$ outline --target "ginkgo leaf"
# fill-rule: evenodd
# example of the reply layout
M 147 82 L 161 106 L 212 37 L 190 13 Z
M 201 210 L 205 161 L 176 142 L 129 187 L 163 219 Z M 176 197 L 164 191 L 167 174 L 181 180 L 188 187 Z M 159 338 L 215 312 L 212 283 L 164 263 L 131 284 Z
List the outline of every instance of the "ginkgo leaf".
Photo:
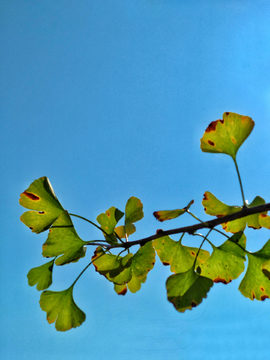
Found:
M 133 223 L 138 221 L 142 219 L 144 215 L 143 210 L 143 205 L 139 199 L 133 196 L 129 198 L 126 204 L 125 211 L 125 225 L 117 229 L 118 232 L 120 232 L 120 236 L 121 238 L 126 237 L 126 238 L 130 235 L 134 233 L 136 231 L 136 227 Z
M 227 112 L 223 114 L 223 120 L 218 120 L 211 122 L 205 131 L 203 136 L 201 139 L 201 147 L 202 151 L 206 152 L 215 153 L 222 153 L 230 155 L 234 160 L 238 151 L 240 147 L 249 135 L 254 127 L 254 121 L 250 117 L 237 114 L 235 113 Z
M 191 200 L 187 206 L 181 209 L 171 210 L 163 210 L 154 212 L 153 214 L 156 218 L 158 220 L 161 222 L 168 220 L 174 219 L 180 216 L 186 212 L 191 206 L 194 202 L 194 200 Z
M 180 216 L 186 212 L 186 210 L 184 209 L 178 209 L 174 210 L 167 210 L 157 211 L 152 214 L 156 217 L 157 221 L 158 220 L 161 222 L 168 220 L 174 219 Z
M 177 311 L 184 312 L 189 309 L 190 310 L 198 305 L 202 302 L 203 298 L 206 298 L 208 293 L 210 289 L 213 285 L 213 281 L 208 278 L 201 276 L 194 272 L 193 267 L 185 272 L 171 275 L 166 281 L 167 295 L 169 301 L 173 304 Z
M 241 210 L 242 208 L 238 206 L 230 206 L 225 204 L 219 200 L 210 192 L 206 191 L 203 199 L 202 204 L 206 213 L 213 216 L 221 217 L 235 213 Z M 226 232 L 236 233 L 245 229 L 246 225 L 251 228 L 258 229 L 262 227 L 259 221 L 259 214 L 253 214 L 233 221 L 221 224 L 223 228 Z M 258 196 L 249 204 L 246 204 L 247 207 L 252 207 L 260 205 L 265 204 L 265 200 Z
M 142 219 L 144 215 L 143 210 L 143 205 L 139 199 L 133 196 L 134 197 L 129 198 L 129 199 L 126 204 L 125 211 L 125 226 L 127 226 L 127 225 L 138 221 Z
M 52 272 L 54 263 L 54 259 L 38 267 L 33 268 L 28 272 L 27 276 L 28 280 L 28 285 L 33 286 L 37 284 L 36 288 L 40 291 L 40 290 L 44 290 L 48 288 L 52 283 Z
M 154 240 L 153 243 L 155 249 L 161 261 L 165 265 L 170 265 L 171 272 L 178 273 L 183 273 L 189 269 L 193 266 L 198 249 L 194 247 L 189 247 L 182 245 L 181 241 L 176 241 L 172 240 L 169 236 L 167 236 Z M 208 259 L 210 255 L 208 251 L 201 249 L 198 255 L 196 262 L 196 266 L 200 265 Z
M 266 266 L 266 271 L 267 269 L 267 263 L 270 258 L 270 239 L 265 245 L 264 245 L 262 249 L 256 252 L 252 253 L 247 253 L 248 257 L 248 267 L 245 275 L 239 287 L 240 292 L 246 297 L 250 298 L 251 300 L 255 299 L 260 300 L 264 300 L 270 297 L 270 282 L 269 278 L 268 278 L 263 270 L 263 266 Z
M 239 275 L 243 272 L 245 268 L 244 264 L 245 260 L 245 253 L 246 237 L 241 231 L 240 235 L 240 239 L 236 242 L 234 238 L 238 235 L 238 233 L 234 235 L 231 239 L 224 242 L 221 246 L 217 247 L 211 244 L 213 251 L 210 257 L 205 262 L 200 265 L 200 275 L 204 276 L 211 279 L 216 283 L 223 282 L 221 283 L 226 284 L 239 277 Z
M 45 257 L 53 257 L 57 256 L 62 255 L 56 259 L 55 264 L 58 265 L 63 265 L 72 262 L 76 262 L 81 258 L 85 256 L 86 249 L 85 245 L 89 243 L 82 240 L 77 234 L 70 217 L 68 213 L 65 210 L 54 223 L 52 227 L 50 228 L 48 237 L 46 241 L 43 246 L 43 250 L 42 255 Z
M 25 212 L 20 218 L 23 223 L 30 228 L 33 232 L 38 233 L 42 232 L 48 229 L 64 210 L 57 198 L 49 181 L 48 177 L 41 177 L 33 182 L 29 187 L 29 188 L 22 193 L 19 202 L 23 207 L 34 210 Z
M 123 217 L 124 213 L 115 207 L 112 207 L 105 212 L 106 213 L 101 213 L 101 214 L 97 216 L 97 220 L 100 225 L 101 225 L 101 229 L 104 230 L 104 234 L 105 238 L 108 243 L 113 245 L 118 243 L 118 241 L 114 233 L 115 229 L 115 227 L 121 218 Z
M 85 313 L 78 307 L 74 301 L 73 296 L 73 286 L 72 286 L 66 290 L 58 292 L 52 291 L 44 291 L 41 295 L 40 301 L 40 305 L 41 309 L 47 313 L 47 320 L 49 324 L 55 322 L 55 326 L 56 330 L 61 331 L 66 331 L 79 326 L 85 321 L 86 317 Z
M 141 283 L 145 283 L 148 272 L 153 268 L 155 261 L 155 251 L 151 242 L 149 242 L 141 247 L 134 255 L 130 253 L 123 257 L 118 255 L 108 254 L 100 247 L 97 248 L 92 259 L 95 268 L 100 274 L 105 276 L 110 281 L 119 286 L 115 286 L 115 290 L 119 295 L 124 295 L 128 288 L 124 286 L 126 283 L 131 292 L 135 292 L 139 290 L 141 286 Z

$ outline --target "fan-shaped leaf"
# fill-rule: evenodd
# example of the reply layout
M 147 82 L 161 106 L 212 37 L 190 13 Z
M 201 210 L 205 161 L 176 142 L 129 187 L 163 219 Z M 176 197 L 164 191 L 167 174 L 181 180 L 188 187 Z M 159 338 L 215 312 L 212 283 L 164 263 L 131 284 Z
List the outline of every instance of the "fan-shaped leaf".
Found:
M 110 244 L 115 244 L 119 243 L 114 233 L 115 227 L 121 218 L 123 217 L 124 213 L 114 207 L 109 208 L 105 213 L 101 213 L 97 218 L 98 223 L 101 225 L 101 229 L 104 230 L 104 234 L 106 241 Z
M 270 281 L 267 276 L 268 266 L 268 260 L 270 260 L 270 239 L 265 245 L 264 245 L 262 249 L 256 252 L 252 253 L 248 253 L 248 267 L 245 275 L 239 287 L 240 292 L 246 297 L 250 298 L 251 300 L 255 299 L 260 300 L 264 300 L 270 297 Z
M 206 152 L 215 153 L 223 153 L 229 155 L 235 160 L 238 151 L 240 147 L 249 135 L 254 127 L 254 122 L 249 116 L 244 116 L 234 113 L 227 112 L 223 114 L 223 120 L 217 120 L 210 123 L 205 132 L 201 140 L 201 147 L 202 151 Z
M 211 193 L 207 191 L 205 192 L 202 204 L 206 213 L 213 216 L 222 217 L 226 215 L 232 214 L 237 212 L 241 210 L 242 208 L 238 206 L 229 206 L 225 204 L 219 200 Z M 245 229 L 246 225 L 251 228 L 258 229 L 262 227 L 259 221 L 259 214 L 253 214 L 255 215 L 250 215 L 233 221 L 222 224 L 223 229 L 227 232 L 236 233 Z M 247 207 L 252 207 L 260 205 L 265 204 L 265 200 L 258 196 L 252 201 L 252 203 L 247 205 Z
M 85 313 L 81 310 L 79 308 L 74 301 L 73 296 L 73 286 L 68 289 L 63 291 L 58 292 L 52 291 L 45 291 L 41 294 L 40 303 L 41 309 L 47 313 L 47 320 L 49 324 L 55 322 L 55 326 L 56 330 L 61 331 L 66 331 L 79 326 L 84 322 L 86 317 Z
M 38 233 L 42 232 L 48 229 L 64 210 L 57 198 L 49 181 L 48 177 L 41 177 L 33 182 L 29 187 L 29 188 L 22 193 L 19 201 L 22 206 L 29 209 L 36 210 L 34 211 L 28 211 L 21 215 L 21 221 L 33 231 L 33 232 Z
M 188 309 L 190 310 L 198 305 L 202 302 L 203 298 L 206 298 L 208 293 L 210 289 L 213 285 L 213 281 L 208 278 L 199 275 L 193 271 L 193 266 L 188 271 L 172 275 L 168 278 L 166 282 L 167 294 L 168 299 L 174 306 L 179 312 L 183 312 Z
M 189 247 L 185 246 L 181 244 L 181 241 L 176 241 L 172 240 L 169 236 L 167 236 L 154 240 L 153 243 L 155 249 L 161 261 L 165 265 L 171 265 L 171 271 L 175 273 L 182 273 L 186 271 L 192 267 L 194 263 L 195 258 L 199 248 Z M 201 249 L 199 253 L 196 261 L 196 265 L 199 265 L 206 261 L 210 255 L 208 251 Z
M 65 210 L 54 223 L 49 231 L 49 235 L 46 241 L 43 246 L 43 253 L 42 253 L 44 257 L 53 257 L 61 255 L 55 262 L 56 265 L 63 265 L 72 262 L 76 262 L 81 258 L 85 256 L 86 249 L 85 245 L 89 243 L 82 240 L 77 234 L 70 217 L 68 213 Z
M 52 273 L 54 262 L 54 260 L 51 261 L 46 263 L 38 267 L 33 268 L 28 272 L 27 276 L 28 280 L 28 285 L 33 286 L 37 284 L 36 288 L 38 289 L 36 290 L 44 290 L 48 288 L 52 283 Z
M 127 202 L 125 210 L 125 226 L 127 226 L 127 225 L 138 221 L 142 219 L 144 215 L 143 210 L 143 205 L 139 199 L 135 197 L 131 197 Z
M 236 243 L 234 239 L 238 234 L 233 235 L 233 237 L 229 240 L 228 240 L 220 246 L 216 247 L 212 244 L 213 251 L 211 255 L 200 267 L 201 271 L 201 275 L 211 279 L 212 280 L 217 283 L 220 282 L 226 284 L 239 277 L 240 274 L 244 271 L 245 253 L 243 249 L 245 249 L 246 241 L 246 237 L 241 231 L 240 236 L 242 233 L 241 237 Z

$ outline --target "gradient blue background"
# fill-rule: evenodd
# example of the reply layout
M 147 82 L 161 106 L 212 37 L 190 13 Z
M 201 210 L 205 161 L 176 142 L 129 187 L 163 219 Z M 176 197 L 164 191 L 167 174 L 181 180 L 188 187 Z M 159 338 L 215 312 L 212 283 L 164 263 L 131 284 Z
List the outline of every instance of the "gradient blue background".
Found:
M 121 297 L 115 294 L 111 285 L 90 267 L 77 284 L 74 293 L 76 303 L 88 316 L 82 327 L 64 333 L 56 332 L 54 326 L 46 324 L 46 315 L 39 307 L 39 292 L 27 285 L 26 272 L 45 261 L 41 256 L 41 248 L 47 234 L 35 235 L 18 220 L 24 209 L 18 205 L 19 196 L 34 179 L 47 175 L 59 199 L 67 210 L 95 220 L 97 215 L 112 206 L 123 209 L 129 196 L 138 196 L 144 204 L 145 218 L 138 225 L 134 239 L 151 235 L 160 227 L 166 229 L 194 223 L 192 219 L 186 217 L 160 225 L 152 216 L 153 211 L 183 207 L 194 198 L 193 212 L 207 220 L 200 203 L 205 191 L 209 191 L 228 204 L 241 204 L 241 195 L 233 163 L 228 156 L 201 153 L 199 140 L 210 122 L 222 117 L 223 112 L 230 111 L 251 116 L 256 124 L 251 136 L 239 152 L 238 160 L 247 199 L 251 202 L 257 194 L 269 201 L 270 61 L 270 1 L 210 0 L 201 1 L 165 0 L 34 1 L 2 0 L 1 5 L 1 143 L 1 326 L 0 331 L 1 359 L 114 359 L 169 360 L 226 359 L 260 359 L 269 357 L 270 301 L 260 302 L 245 299 L 237 289 L 243 276 L 228 285 L 216 284 L 200 306 L 183 314 L 178 313 L 166 298 L 165 281 L 170 273 L 168 267 L 163 267 L 158 259 L 141 291 Z M 55 269 L 53 290 L 65 290 L 89 261 L 93 249 L 89 248 L 87 256 L 78 263 Z M 269 232 L 248 230 L 248 250 L 258 250 L 269 237 Z M 101 238 L 96 229 L 76 219 L 75 225 L 83 240 Z M 183 243 L 199 245 L 201 240 L 186 236 Z M 218 245 L 223 239 L 216 236 L 211 239 Z

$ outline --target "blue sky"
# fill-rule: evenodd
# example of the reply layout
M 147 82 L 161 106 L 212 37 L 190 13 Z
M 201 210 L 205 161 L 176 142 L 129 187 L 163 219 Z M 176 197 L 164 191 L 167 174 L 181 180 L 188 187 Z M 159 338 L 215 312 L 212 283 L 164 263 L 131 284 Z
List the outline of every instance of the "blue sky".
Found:
M 156 210 L 180 208 L 194 198 L 193 210 L 199 217 L 207 219 L 200 202 L 206 189 L 228 204 L 241 204 L 241 195 L 233 163 L 228 156 L 201 153 L 199 140 L 210 122 L 222 117 L 223 112 L 230 111 L 251 116 L 256 124 L 251 135 L 238 154 L 238 160 L 247 199 L 251 202 L 257 194 L 269 201 L 268 169 L 270 119 L 270 6 L 268 1 L 184 1 L 180 0 L 94 1 L 5 1 L 1 3 L 1 125 L 2 240 L 1 245 L 1 325 L 0 336 L 2 359 L 109 359 L 217 359 L 262 359 L 268 356 L 268 333 L 270 318 L 270 302 L 253 302 L 243 297 L 237 289 L 242 277 L 228 285 L 216 284 L 200 306 L 183 314 L 178 313 L 166 299 L 165 282 L 170 270 L 161 265 L 159 259 L 139 293 L 118 297 L 109 283 L 90 267 L 75 287 L 75 301 L 88 317 L 80 328 L 63 333 L 56 332 L 54 326 L 46 324 L 46 315 L 39 307 L 39 294 L 36 289 L 28 286 L 26 275 L 30 269 L 43 263 L 41 248 L 46 239 L 46 234 L 35 235 L 18 220 L 24 209 L 18 205 L 19 196 L 37 177 L 48 176 L 59 199 L 67 210 L 94 220 L 98 214 L 113 206 L 123 210 L 129 196 L 139 197 L 144 205 L 145 217 L 137 226 L 133 239 L 152 235 L 160 226 L 151 214 Z M 89 247 L 87 256 L 78 263 L 56 268 L 52 290 L 65 290 L 89 261 L 92 252 Z M 249 251 L 259 250 L 269 237 L 269 232 L 249 230 L 247 234 Z M 80 236 L 86 241 L 101 236 L 95 229 L 77 219 L 74 224 Z M 192 219 L 181 218 L 161 225 L 166 229 L 192 224 Z M 199 240 L 186 236 L 184 243 L 199 246 Z M 217 244 L 222 240 L 213 238 Z

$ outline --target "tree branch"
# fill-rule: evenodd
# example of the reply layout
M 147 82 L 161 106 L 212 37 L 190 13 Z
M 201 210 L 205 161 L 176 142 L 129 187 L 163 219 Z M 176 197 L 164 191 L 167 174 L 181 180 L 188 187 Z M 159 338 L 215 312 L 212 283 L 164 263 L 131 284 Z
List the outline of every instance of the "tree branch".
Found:
M 270 210 L 270 203 L 252 207 L 244 207 L 239 211 L 233 214 L 228 215 L 221 217 L 216 218 L 212 220 L 200 223 L 193 225 L 164 231 L 162 230 L 157 230 L 157 234 L 141 239 L 120 244 L 116 246 L 112 245 L 107 247 L 107 249 L 110 249 L 118 247 L 123 247 L 127 249 L 135 245 L 143 245 L 150 241 L 166 236 L 171 235 L 182 233 L 194 234 L 198 230 L 206 228 L 214 228 L 219 225 L 251 215 L 256 214 L 263 213 Z

